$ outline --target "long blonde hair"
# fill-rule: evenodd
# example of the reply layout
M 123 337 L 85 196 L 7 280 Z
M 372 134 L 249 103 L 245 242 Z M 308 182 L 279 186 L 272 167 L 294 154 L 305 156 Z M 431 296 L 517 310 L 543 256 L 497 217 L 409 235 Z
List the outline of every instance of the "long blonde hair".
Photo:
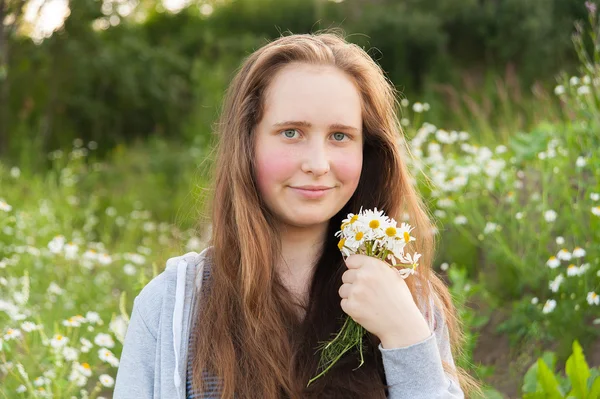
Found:
M 268 43 L 247 57 L 230 84 L 225 96 L 220 119 L 216 127 L 218 138 L 214 168 L 214 190 L 212 199 L 211 274 L 208 295 L 198 298 L 197 306 L 201 311 L 193 332 L 197 336 L 193 349 L 193 386 L 202 393 L 207 387 L 204 378 L 209 372 L 220 380 L 223 398 L 274 398 L 386 398 L 385 377 L 376 335 L 367 333 L 365 364 L 356 370 L 356 356 L 345 356 L 324 376 L 306 388 L 307 381 L 316 374 L 318 357 L 314 352 L 318 342 L 327 340 L 339 329 L 345 315 L 341 309 L 338 291 L 345 268 L 334 234 L 347 213 L 377 207 L 398 221 L 406 212 L 418 238 L 415 250 L 423 254 L 416 279 L 421 283 L 417 296 L 415 279 L 406 280 L 419 306 L 424 307 L 426 298 L 433 298 L 447 325 L 455 359 L 461 354 L 463 335 L 447 287 L 431 270 L 435 244 L 431 221 L 413 184 L 401 151 L 402 132 L 397 115 L 397 93 L 380 68 L 360 46 L 348 43 L 339 31 L 329 31 L 312 34 L 287 35 Z M 334 66 L 353 79 L 360 93 L 362 104 L 363 132 L 365 140 L 361 178 L 355 193 L 341 211 L 330 220 L 326 240 L 311 283 L 305 320 L 298 319 L 294 301 L 273 268 L 280 253 L 277 223 L 259 195 L 254 172 L 254 130 L 264 113 L 264 94 L 276 73 L 291 62 Z M 444 364 L 446 371 L 456 375 L 465 393 L 478 389 L 478 383 L 460 368 Z

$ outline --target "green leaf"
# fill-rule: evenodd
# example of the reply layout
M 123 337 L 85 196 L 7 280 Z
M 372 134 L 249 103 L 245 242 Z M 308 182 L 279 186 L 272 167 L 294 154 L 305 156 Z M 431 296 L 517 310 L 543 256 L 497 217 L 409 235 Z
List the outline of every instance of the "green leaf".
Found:
M 530 366 L 525 375 L 522 388 L 522 393 L 535 393 L 537 389 L 538 381 L 538 363 L 536 362 Z M 544 361 L 547 366 L 553 371 L 556 363 L 556 357 L 555 353 L 549 351 L 545 351 L 542 355 L 540 359 Z
M 600 399 L 600 378 L 596 378 L 591 387 L 588 397 L 588 399 Z
M 556 378 L 552 371 L 547 366 L 543 359 L 539 358 L 538 361 L 538 382 L 543 390 L 542 392 L 545 393 L 548 399 L 563 399 L 563 394 L 560 389 L 559 383 Z M 539 386 L 538 389 L 539 392 Z
M 587 381 L 590 375 L 589 367 L 586 361 L 581 346 L 576 339 L 573 343 L 573 352 L 566 362 L 566 373 L 570 380 L 572 388 L 569 394 L 581 399 L 587 399 Z

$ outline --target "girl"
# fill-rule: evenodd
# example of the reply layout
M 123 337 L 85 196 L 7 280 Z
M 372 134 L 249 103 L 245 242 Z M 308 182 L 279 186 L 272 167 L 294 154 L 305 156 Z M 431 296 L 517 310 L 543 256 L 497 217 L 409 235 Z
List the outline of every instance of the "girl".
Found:
M 460 352 L 461 333 L 447 287 L 430 271 L 434 248 L 433 227 L 411 182 L 402 151 L 402 132 L 395 112 L 397 103 L 394 89 L 375 62 L 361 48 L 345 41 L 338 33 L 287 35 L 266 45 L 247 57 L 227 91 L 218 130 L 219 137 L 212 203 L 212 234 L 209 248 L 198 254 L 192 253 L 169 259 L 166 270 L 150 282 L 135 300 L 116 381 L 114 398 L 393 398 L 463 398 L 465 393 L 478 389 L 477 382 L 454 364 L 453 356 Z M 355 254 L 344 261 L 334 234 L 347 214 L 361 209 L 379 208 L 397 220 L 406 213 L 418 239 L 416 250 L 423 254 L 417 274 L 404 279 L 384 261 Z M 347 314 L 366 328 L 364 363 L 359 369 L 357 353 L 346 353 L 327 374 L 306 388 L 308 380 L 317 374 L 319 355 L 314 349 L 339 330 Z

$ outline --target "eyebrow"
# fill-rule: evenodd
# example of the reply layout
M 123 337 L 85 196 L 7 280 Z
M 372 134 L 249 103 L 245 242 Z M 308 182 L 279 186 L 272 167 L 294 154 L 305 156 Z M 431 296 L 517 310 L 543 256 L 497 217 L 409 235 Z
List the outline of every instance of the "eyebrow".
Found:
M 310 122 L 304 121 L 286 121 L 282 122 L 274 123 L 273 127 L 294 126 L 311 128 L 313 126 Z M 359 132 L 359 129 L 351 126 L 337 123 L 329 125 L 329 129 L 341 129 L 355 132 Z

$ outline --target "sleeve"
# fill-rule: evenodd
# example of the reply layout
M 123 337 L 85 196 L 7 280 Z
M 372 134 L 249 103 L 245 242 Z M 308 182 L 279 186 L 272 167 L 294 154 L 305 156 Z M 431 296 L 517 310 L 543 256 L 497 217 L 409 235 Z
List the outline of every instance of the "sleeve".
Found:
M 421 342 L 407 347 L 384 349 L 380 343 L 378 347 L 381 352 L 387 382 L 389 386 L 388 399 L 464 399 L 464 393 L 455 379 L 443 371 L 442 360 L 455 367 L 450 347 L 448 327 L 440 313 L 432 305 L 431 310 L 434 315 L 433 332 L 430 336 Z
M 126 334 L 116 378 L 113 399 L 121 399 L 138 398 L 140 399 L 153 398 L 154 382 L 154 372 L 156 348 L 156 335 L 152 333 L 140 311 L 139 295 L 134 301 L 132 313 Z

